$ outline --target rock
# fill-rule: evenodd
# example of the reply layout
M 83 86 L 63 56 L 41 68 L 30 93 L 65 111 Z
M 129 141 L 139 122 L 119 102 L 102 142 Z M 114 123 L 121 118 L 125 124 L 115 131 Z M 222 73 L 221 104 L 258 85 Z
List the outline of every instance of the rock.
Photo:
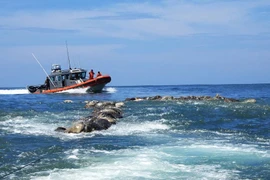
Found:
M 116 124 L 116 121 L 118 118 L 122 118 L 122 110 L 118 107 L 121 107 L 125 104 L 122 102 L 116 103 L 111 101 L 101 102 L 93 100 L 94 101 L 87 102 L 86 106 L 85 107 L 89 108 L 93 108 L 92 114 L 88 116 L 81 118 L 74 123 L 71 128 L 57 127 L 56 131 L 69 133 L 73 133 L 90 132 L 97 130 L 105 130 L 109 128 L 112 124 Z
M 169 100 L 173 100 L 175 98 L 172 96 L 165 96 L 163 97 L 159 100 L 165 101 Z
M 119 118 L 123 118 L 122 117 L 123 114 L 121 109 L 116 107 L 112 107 L 108 108 L 111 109 L 115 111 L 120 115 Z
M 65 130 L 66 133 L 79 133 L 83 131 L 85 126 L 83 122 L 76 122 L 72 127 Z
M 95 108 L 99 109 L 103 109 L 107 107 L 114 107 L 115 105 L 115 103 L 110 101 L 106 101 L 108 102 L 98 102 L 95 106 Z
M 211 100 L 213 98 L 210 96 L 203 96 L 202 99 L 205 100 Z
M 133 101 L 137 99 L 133 97 L 134 98 L 126 98 L 125 101 Z
M 181 96 L 177 98 L 173 98 L 176 100 L 180 100 L 181 101 L 185 100 L 185 97 Z
M 122 111 L 116 108 L 108 108 L 106 109 L 100 110 L 98 114 L 102 114 L 114 117 L 115 118 L 122 118 Z
M 246 99 L 248 100 L 245 100 L 241 103 L 256 103 L 256 99 Z
M 217 95 L 213 98 L 219 100 L 223 100 L 226 99 L 218 94 L 215 94 Z
M 116 124 L 116 118 L 114 118 L 114 117 L 107 114 L 104 114 L 102 113 L 98 115 L 97 118 L 98 119 L 105 119 L 111 123 L 112 124 Z
M 91 112 L 92 114 L 86 117 L 81 118 L 74 123 L 73 126 L 67 129 L 63 127 L 58 127 L 55 131 L 70 133 L 91 132 L 97 130 L 105 130 L 109 128 L 112 124 L 116 124 L 117 120 L 118 119 L 123 117 L 122 112 L 123 111 L 119 108 L 124 106 L 124 102 L 115 102 L 109 101 L 101 102 L 95 100 L 86 102 L 85 108 L 94 108 Z M 158 96 L 146 97 L 126 98 L 126 101 L 141 101 L 146 100 L 157 101 L 161 100 L 162 101 L 174 101 L 178 100 L 183 101 L 200 101 L 204 100 L 208 101 L 213 100 L 219 101 L 222 100 L 229 103 L 234 102 L 240 102 L 236 99 L 223 97 L 218 94 L 214 97 L 208 96 L 189 96 L 176 98 L 172 96 L 164 96 L 164 97 L 157 95 Z M 254 99 L 248 99 L 242 102 L 245 103 L 254 103 L 257 101 Z M 66 103 L 71 103 L 71 100 L 65 100 Z
M 86 132 L 90 132 L 96 130 L 104 130 L 108 129 L 111 125 L 111 124 L 108 120 L 104 119 L 95 119 L 93 120 L 92 120 L 88 123 L 86 125 Z
M 66 130 L 67 129 L 63 127 L 59 127 L 55 129 L 55 131 L 60 132 L 65 132 Z
M 94 106 L 99 102 L 95 100 L 93 100 L 91 101 L 87 103 L 86 102 L 85 108 L 95 107 Z
M 143 101 L 145 99 L 139 98 L 137 98 L 133 101 Z
M 74 101 L 70 100 L 64 100 L 64 103 L 72 103 Z
M 153 100 L 160 100 L 162 97 L 159 95 L 155 96 L 154 95 Z
M 119 108 L 124 106 L 124 103 L 122 102 L 117 102 L 119 103 L 115 103 L 115 107 L 118 108 Z
M 238 102 L 240 101 L 232 98 L 226 98 L 225 97 L 224 102 L 230 102 L 228 103 L 233 102 Z
M 222 96 L 218 94 L 217 93 L 214 97 L 208 96 L 185 96 L 187 97 L 182 96 L 178 97 L 168 96 L 162 96 L 164 97 L 157 95 L 158 96 L 146 97 L 142 97 L 130 98 L 126 98 L 126 101 L 136 101 L 149 100 L 153 100 L 170 101 L 188 101 L 192 100 L 199 101 L 205 100 L 203 101 L 210 101 L 219 100 L 217 101 L 223 100 L 225 102 L 229 102 L 227 103 L 234 102 L 239 102 L 239 100 L 231 98 L 227 98 Z M 251 101 L 252 103 L 252 100 Z
M 160 100 L 162 97 L 159 95 L 152 97 L 148 97 L 145 99 L 150 100 Z

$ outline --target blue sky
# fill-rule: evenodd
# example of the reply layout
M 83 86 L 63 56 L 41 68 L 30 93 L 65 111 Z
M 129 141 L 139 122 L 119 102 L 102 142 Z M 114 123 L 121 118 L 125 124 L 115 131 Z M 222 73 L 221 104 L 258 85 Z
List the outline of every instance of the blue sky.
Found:
M 60 63 L 64 69 L 68 67 L 65 42 L 68 42 L 70 57 L 72 66 L 90 69 L 111 75 L 112 79 L 111 86 L 126 85 L 167 85 L 190 84 L 221 84 L 270 83 L 270 0 L 264 0 L 168 0 L 101 0 L 79 0 L 75 1 L 67 0 L 48 0 L 44 1 L 30 0 L 0 0 L 0 75 L 1 87 L 24 87 L 30 84 L 41 84 L 45 79 L 44 73 L 30 53 L 34 53 L 46 70 L 50 71 L 51 64 Z

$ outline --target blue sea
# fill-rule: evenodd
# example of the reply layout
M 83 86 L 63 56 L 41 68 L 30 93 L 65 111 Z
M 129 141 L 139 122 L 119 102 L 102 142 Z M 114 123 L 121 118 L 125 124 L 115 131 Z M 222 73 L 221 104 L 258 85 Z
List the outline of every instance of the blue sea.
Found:
M 208 180 L 223 179 L 270 179 L 270 84 L 251 84 L 247 85 L 186 85 L 164 86 L 126 86 L 116 87 L 106 86 L 103 93 L 95 94 L 86 93 L 86 89 L 78 89 L 55 94 L 39 95 L 29 94 L 25 88 L 0 88 L 0 179 L 76 180 L 94 179 L 186 179 L 199 180 L 204 179 Z M 123 118 L 106 130 L 89 133 L 69 134 L 54 131 L 58 126 L 70 127 L 74 121 L 91 114 L 91 109 L 85 109 L 85 101 L 91 100 L 124 102 L 123 113 Z M 240 99 L 241 101 L 252 98 L 256 99 L 256 103 L 247 103 L 239 102 L 229 103 L 218 101 L 125 101 L 126 98 L 152 96 L 172 96 L 176 97 L 193 95 L 198 96 L 214 96 L 218 94 L 225 97 Z M 65 100 L 72 100 L 72 103 L 64 103 Z

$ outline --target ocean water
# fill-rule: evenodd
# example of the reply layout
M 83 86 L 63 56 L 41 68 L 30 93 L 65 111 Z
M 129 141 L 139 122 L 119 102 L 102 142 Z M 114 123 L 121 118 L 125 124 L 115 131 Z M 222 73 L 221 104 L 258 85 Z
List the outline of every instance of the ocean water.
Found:
M 0 88 L 0 179 L 31 179 L 58 180 L 81 179 L 185 179 L 270 179 L 270 84 L 251 84 L 249 85 L 190 85 L 168 86 L 152 86 L 106 87 L 104 92 L 99 94 L 88 94 L 85 89 L 79 89 L 56 94 L 40 95 L 29 94 L 25 88 Z M 74 121 L 91 113 L 91 109 L 84 109 L 85 101 L 89 100 L 110 101 L 123 101 L 127 98 L 159 95 L 163 96 L 170 95 L 175 97 L 193 95 L 205 95 L 214 96 L 218 93 L 223 96 L 243 100 L 251 98 L 256 99 L 257 103 L 230 103 L 210 101 L 150 101 L 126 102 L 123 108 L 124 118 L 118 120 L 117 124 L 112 126 L 107 130 L 90 133 L 68 134 L 53 131 L 60 126 L 69 127 Z M 65 100 L 72 100 L 72 103 L 64 103 Z

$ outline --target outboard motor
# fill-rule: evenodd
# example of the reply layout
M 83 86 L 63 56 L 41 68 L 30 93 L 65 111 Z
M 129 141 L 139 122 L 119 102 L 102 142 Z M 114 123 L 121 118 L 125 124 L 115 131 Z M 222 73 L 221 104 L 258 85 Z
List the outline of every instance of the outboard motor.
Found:
M 37 91 L 38 87 L 39 86 L 28 86 L 27 88 L 30 93 L 35 93 Z

